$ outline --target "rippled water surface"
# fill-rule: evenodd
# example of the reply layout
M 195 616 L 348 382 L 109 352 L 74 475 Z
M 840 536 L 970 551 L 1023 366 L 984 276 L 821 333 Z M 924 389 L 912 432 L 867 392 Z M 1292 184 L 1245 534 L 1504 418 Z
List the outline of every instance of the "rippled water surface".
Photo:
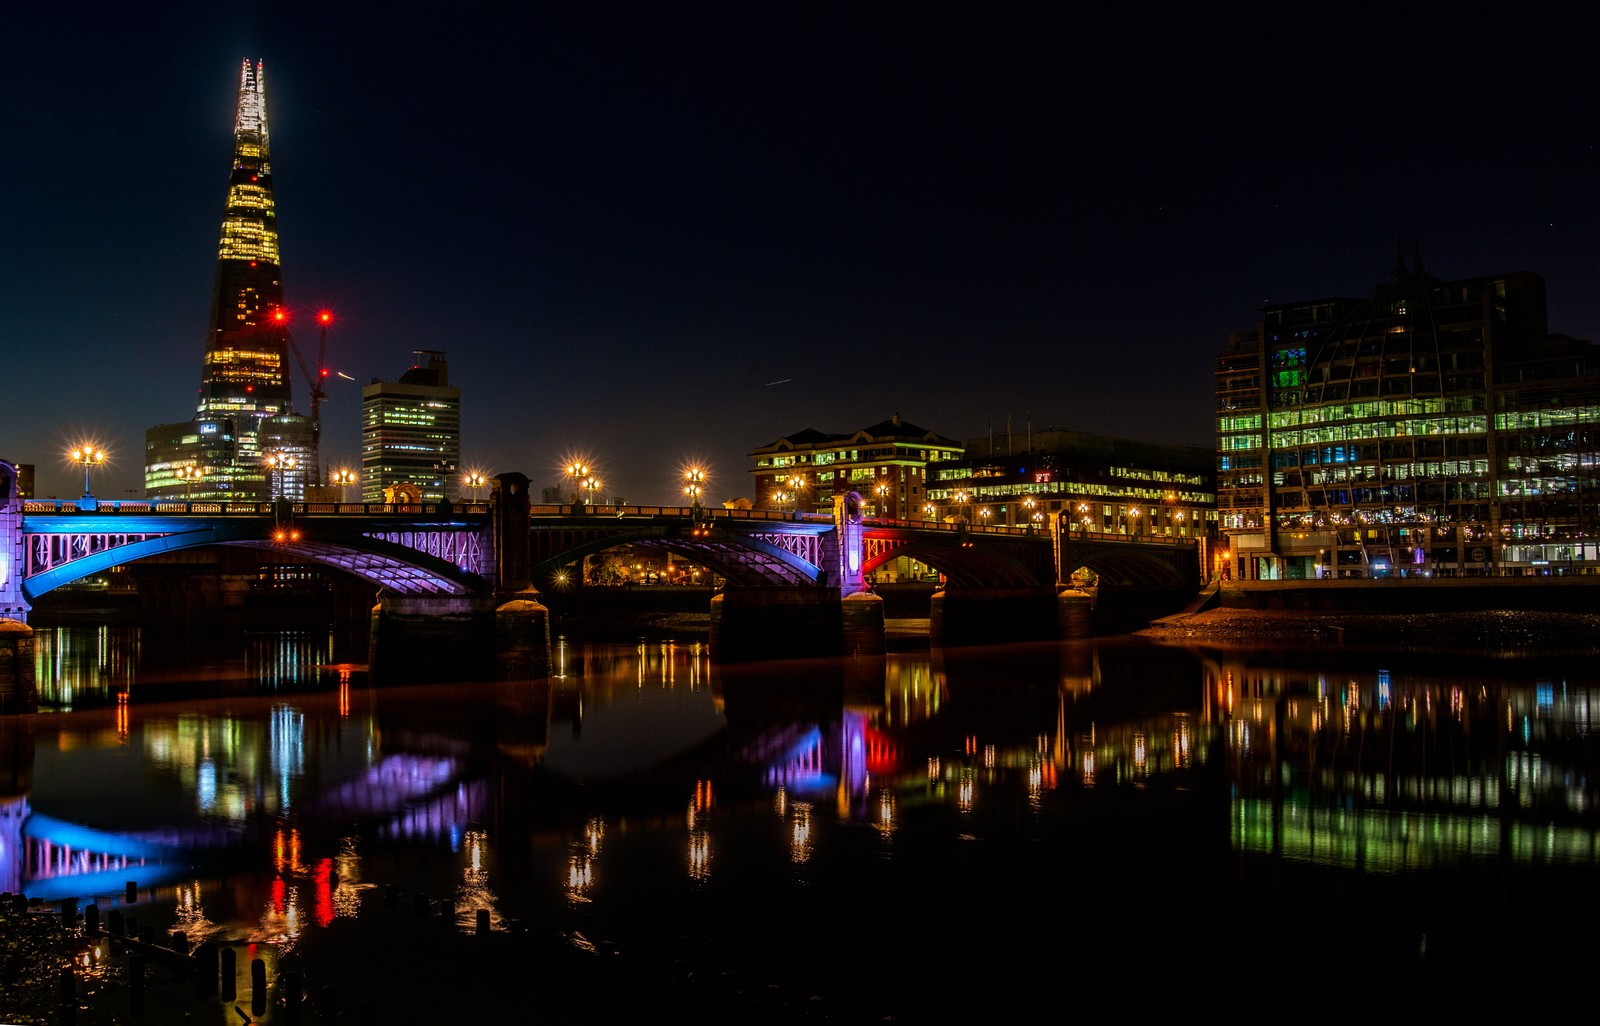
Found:
M 359 642 L 318 633 L 268 633 L 193 642 L 121 628 L 40 630 L 40 682 L 49 711 L 0 721 L 0 752 L 8 761 L 0 889 L 122 913 L 192 946 L 207 938 L 253 957 L 385 1022 L 469 1021 L 511 1008 L 568 1021 L 694 1008 L 727 1021 L 986 1021 L 1105 1012 L 1133 1015 L 1228 1007 L 1256 1018 L 1337 996 L 1365 1014 L 1561 1004 L 1585 971 L 1598 865 L 1594 681 L 1530 663 L 1452 666 L 1365 652 L 1334 662 L 1153 644 L 1139 639 L 896 653 L 874 659 L 717 666 L 697 641 L 604 645 L 561 639 L 551 680 L 381 688 L 364 680 Z

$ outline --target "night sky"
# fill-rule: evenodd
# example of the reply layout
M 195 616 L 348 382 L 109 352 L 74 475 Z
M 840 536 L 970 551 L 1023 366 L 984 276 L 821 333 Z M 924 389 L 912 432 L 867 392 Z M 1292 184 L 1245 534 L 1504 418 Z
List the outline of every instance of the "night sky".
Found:
M 611 494 L 636 503 L 679 502 L 681 467 L 696 460 L 711 468 L 711 500 L 751 494 L 749 450 L 805 428 L 844 433 L 893 416 L 958 439 L 1053 428 L 1212 445 L 1211 362 L 1231 331 L 1254 327 L 1262 303 L 1370 293 L 1407 245 L 1445 279 L 1529 269 L 1548 279 L 1552 331 L 1600 338 L 1596 86 L 1586 30 L 1529 6 L 1470 16 L 1459 6 L 1363 16 L 1342 4 L 1320 21 L 1245 21 L 1200 4 L 1176 21 L 1153 6 L 1084 16 L 1077 5 L 649 4 L 436 5 L 412 16 L 401 5 L 266 4 L 32 6 L 9 14 L 0 49 L 0 457 L 37 465 L 39 495 L 77 496 L 83 477 L 61 454 L 82 437 L 107 445 L 115 462 L 94 478 L 100 498 L 141 495 L 143 430 L 193 416 L 227 179 L 240 62 L 264 59 L 285 289 L 307 360 L 316 359 L 315 309 L 335 311 L 326 351 L 333 378 L 324 410 L 324 462 L 356 461 L 360 384 L 399 377 L 417 349 L 443 349 L 463 396 L 463 465 L 555 484 L 568 457 L 586 456 Z

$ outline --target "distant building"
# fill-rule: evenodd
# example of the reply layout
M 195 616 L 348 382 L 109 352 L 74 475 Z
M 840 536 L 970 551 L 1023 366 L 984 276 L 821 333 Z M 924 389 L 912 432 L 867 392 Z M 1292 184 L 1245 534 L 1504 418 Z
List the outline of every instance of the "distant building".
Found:
M 374 381 L 362 389 L 362 439 L 361 492 L 363 502 L 382 503 L 388 490 L 399 484 L 413 484 L 426 504 L 459 497 L 460 427 L 460 389 L 448 384 L 448 367 L 443 351 L 415 350 L 416 363 L 395 382 Z
M 1059 429 L 1030 430 L 1022 437 L 968 439 L 964 458 L 930 469 L 927 498 L 940 519 L 1006 526 L 1056 526 L 1071 533 L 1202 540 L 1215 535 L 1215 453 L 1207 447 L 1141 441 Z
M 1593 573 L 1600 564 L 1600 351 L 1593 343 L 1548 333 L 1544 279 L 1527 271 L 1443 282 L 1401 258 L 1390 279 L 1365 299 L 1337 297 L 1269 305 L 1257 330 L 1232 334 L 1215 364 L 1219 516 L 1234 572 L 1247 580 L 1337 577 Z
M 755 508 L 822 511 L 831 513 L 833 495 L 854 491 L 860 494 L 868 514 L 905 519 L 925 519 L 925 475 L 929 465 L 960 458 L 964 450 L 960 443 L 902 420 L 897 413 L 890 419 L 846 434 L 829 434 L 808 428 L 752 450 Z
M 291 415 L 290 338 L 281 279 L 278 232 L 272 182 L 263 64 L 245 61 L 241 71 L 230 179 L 222 224 L 198 401 L 192 423 L 158 425 L 146 431 L 145 492 L 149 499 L 263 499 L 280 492 L 303 495 L 305 475 L 316 476 L 317 425 L 304 417 L 298 427 L 281 420 Z M 297 468 L 287 477 L 267 462 L 273 455 Z

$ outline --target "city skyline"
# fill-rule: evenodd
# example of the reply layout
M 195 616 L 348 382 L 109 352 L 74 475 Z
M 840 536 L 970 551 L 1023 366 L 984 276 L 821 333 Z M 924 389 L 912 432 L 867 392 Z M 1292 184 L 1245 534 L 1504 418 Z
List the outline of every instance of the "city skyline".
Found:
M 1182 444 L 1213 443 L 1211 367 L 1229 332 L 1253 327 L 1262 303 L 1371 293 L 1406 244 L 1445 279 L 1528 270 L 1547 278 L 1552 331 L 1599 337 L 1592 100 L 1557 41 L 1512 24 L 1488 35 L 1416 15 L 1384 18 L 1385 31 L 1294 23 L 1151 25 L 1097 13 L 1062 34 L 1042 10 L 1012 9 L 981 20 L 900 19 L 842 8 L 537 10 L 510 18 L 468 4 L 426 30 L 288 3 L 262 16 L 178 5 L 157 19 L 124 12 L 68 33 L 59 13 L 27 11 L 15 36 L 30 40 L 0 72 L 12 101 L 0 116 L 0 180 L 16 198 L 0 266 L 0 327 L 15 368 L 0 388 L 0 457 L 35 465 L 39 494 L 77 495 L 84 474 L 63 455 L 86 438 L 112 453 L 92 482 L 103 499 L 142 487 L 143 428 L 192 408 L 197 353 L 203 344 L 239 61 L 265 61 L 286 295 L 302 350 L 315 340 L 314 312 L 330 308 L 329 384 L 323 412 L 325 466 L 357 463 L 361 385 L 390 375 L 418 349 L 446 349 L 462 396 L 462 469 L 521 472 L 545 486 L 574 455 L 596 467 L 609 493 L 637 502 L 677 501 L 685 463 L 710 467 L 709 501 L 751 494 L 749 451 L 805 428 L 842 433 L 898 414 L 954 439 L 1057 427 Z M 1189 47 L 1199 29 L 1222 30 L 1226 51 Z M 307 411 L 307 381 L 295 374 L 294 409 Z

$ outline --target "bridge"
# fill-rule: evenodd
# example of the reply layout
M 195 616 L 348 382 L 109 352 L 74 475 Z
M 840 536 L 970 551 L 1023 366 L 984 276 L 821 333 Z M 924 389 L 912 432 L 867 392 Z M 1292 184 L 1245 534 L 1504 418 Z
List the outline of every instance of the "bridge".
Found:
M 526 629 L 547 634 L 537 602 L 539 590 L 589 555 L 622 545 L 665 550 L 721 576 L 726 584 L 713 602 L 713 648 L 720 622 L 746 634 L 782 624 L 824 632 L 827 649 L 882 651 L 882 607 L 873 608 L 869 576 L 896 557 L 914 558 L 941 573 L 944 597 L 1056 602 L 1059 582 L 1079 567 L 1093 568 L 1110 585 L 1198 587 L 1199 561 L 1193 542 L 1072 534 L 1055 525 L 1017 527 L 897 520 L 862 515 L 858 494 L 838 496 L 833 513 L 623 505 L 534 505 L 529 500 L 525 475 L 499 474 L 489 501 L 434 506 L 297 502 L 148 502 L 40 501 L 0 495 L 0 617 L 25 623 L 34 600 L 55 588 L 139 559 L 206 546 L 242 546 L 274 550 L 340 569 L 370 582 L 379 593 L 375 627 L 391 622 L 396 636 L 421 631 L 413 646 L 441 640 L 434 629 L 462 619 L 490 623 L 503 612 L 499 634 L 526 620 L 518 651 L 540 647 Z

